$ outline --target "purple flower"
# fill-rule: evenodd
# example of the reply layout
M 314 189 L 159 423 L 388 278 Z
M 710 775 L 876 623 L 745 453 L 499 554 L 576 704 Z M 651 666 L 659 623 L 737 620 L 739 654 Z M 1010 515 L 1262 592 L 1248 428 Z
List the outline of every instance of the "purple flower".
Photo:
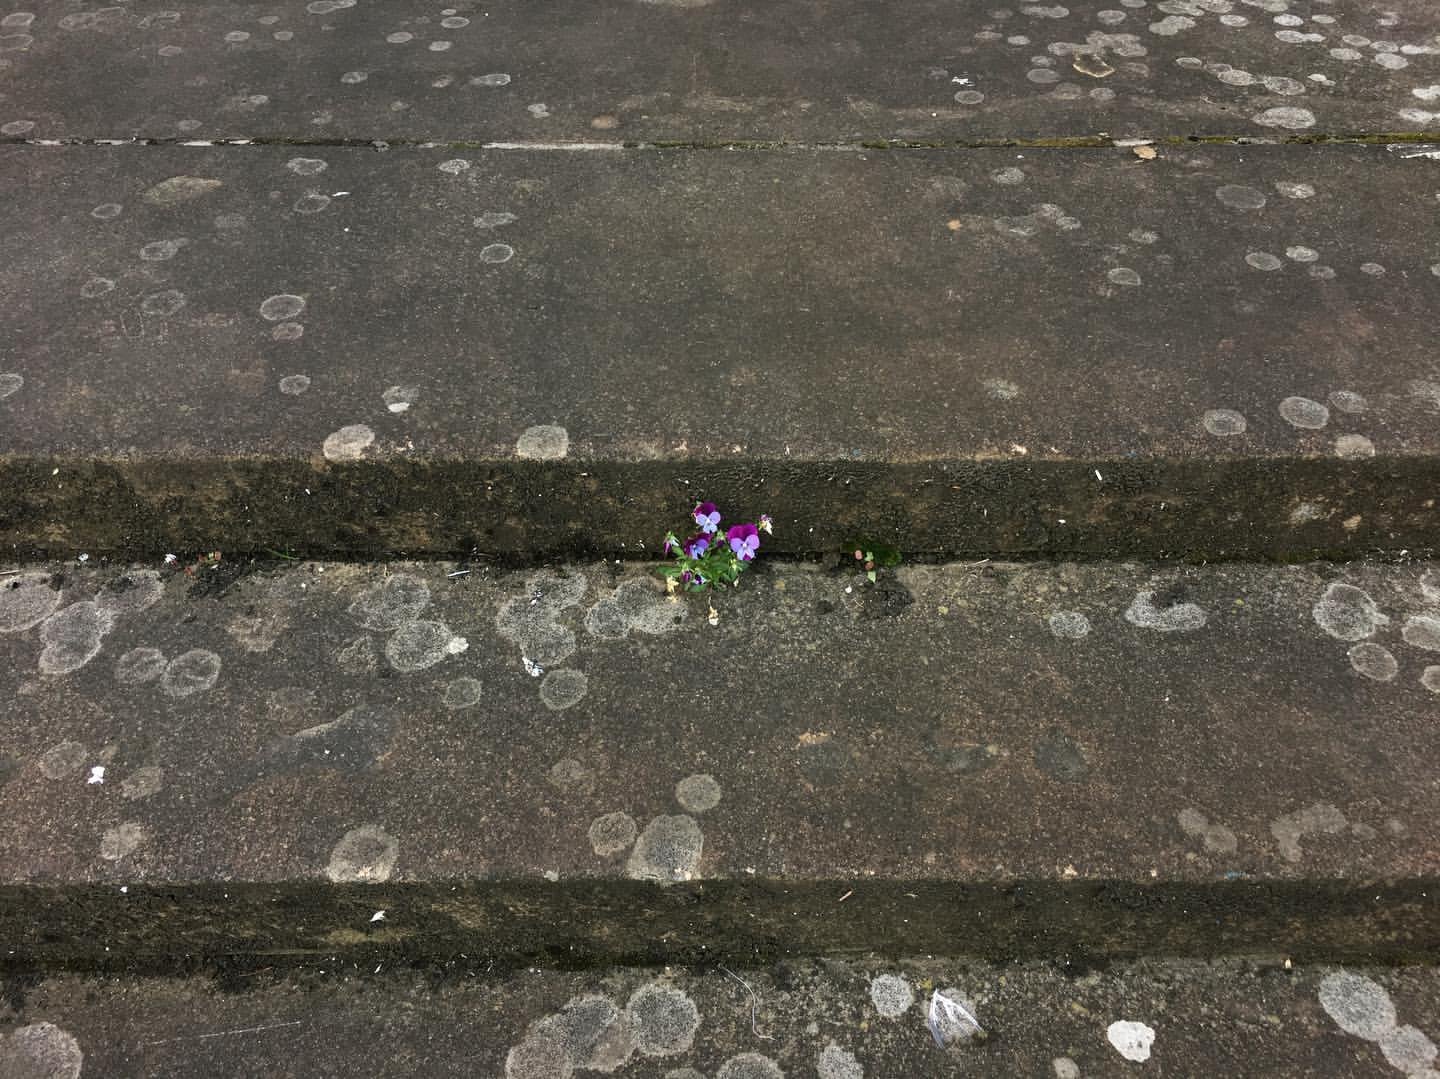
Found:
M 687 570 L 681 574 L 681 584 L 687 587 L 703 585 L 705 581 L 704 576 L 700 573 L 695 571 Z
M 709 548 L 711 541 L 710 536 L 703 533 L 693 536 L 685 542 L 683 549 L 686 556 L 693 559 L 697 559 L 703 556 Z
M 759 534 L 755 524 L 742 524 L 731 527 L 726 534 L 731 548 L 741 561 L 749 561 L 753 559 L 760 546 Z
M 673 533 L 667 533 L 664 543 L 663 552 L 664 556 L 668 556 L 674 551 L 679 549 L 680 545 L 678 540 Z
M 758 529 L 770 535 L 773 530 L 773 520 L 771 516 L 767 514 L 762 514 L 759 519 L 758 525 Z
M 692 513 L 696 523 L 704 533 L 715 533 L 721 521 L 721 515 L 715 504 L 708 502 L 703 502 L 696 505 Z

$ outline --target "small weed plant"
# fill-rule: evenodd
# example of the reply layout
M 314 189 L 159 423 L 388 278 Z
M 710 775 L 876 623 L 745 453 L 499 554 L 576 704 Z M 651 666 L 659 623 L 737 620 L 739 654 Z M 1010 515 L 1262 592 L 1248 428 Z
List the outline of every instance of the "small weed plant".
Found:
M 844 549 L 852 553 L 855 561 L 861 563 L 870 584 L 876 583 L 880 569 L 897 567 L 903 559 L 898 548 L 869 539 L 858 538 L 847 541 Z
M 672 561 L 659 571 L 667 578 L 667 591 L 700 592 L 725 585 L 736 585 L 740 576 L 753 562 L 761 546 L 760 533 L 772 534 L 773 522 L 769 515 L 761 515 L 756 522 L 724 526 L 721 513 L 714 503 L 700 501 L 690 513 L 697 531 L 683 542 L 672 532 L 665 536 L 664 553 Z

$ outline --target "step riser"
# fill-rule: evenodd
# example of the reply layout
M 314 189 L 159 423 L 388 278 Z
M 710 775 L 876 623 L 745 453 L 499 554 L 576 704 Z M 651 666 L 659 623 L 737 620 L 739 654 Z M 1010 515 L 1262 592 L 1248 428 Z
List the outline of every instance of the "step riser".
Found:
M 960 461 L 905 464 L 764 461 L 651 463 L 482 461 L 448 462 L 396 461 L 313 466 L 299 460 L 129 461 L 13 459 L 0 465 L 0 543 L 25 557 L 64 558 L 79 552 L 153 561 L 165 553 L 220 549 L 229 554 L 285 554 L 322 557 L 451 556 L 651 558 L 668 530 L 680 527 L 692 501 L 708 499 L 749 518 L 768 511 L 778 524 L 766 550 L 805 557 L 832 554 L 858 535 L 885 542 L 916 558 L 1010 557 L 1075 559 L 1298 560 L 1403 552 L 1420 557 L 1436 544 L 1440 457 L 1350 462 L 1320 459 L 1204 461 Z
M 1156 956 L 1207 958 L 1260 954 L 1316 962 L 1429 963 L 1440 961 L 1440 877 L 1366 887 L 1330 883 L 1229 881 L 1206 885 L 1028 882 L 1000 886 L 943 884 L 932 881 L 711 882 L 662 888 L 637 882 L 438 882 L 396 885 L 246 884 L 106 887 L 0 888 L 0 939 L 7 943 L 0 968 L 165 973 L 222 965 L 303 964 L 317 954 L 366 963 L 438 964 L 464 953 L 474 964 L 590 966 L 768 962 L 794 956 L 927 955 L 995 961 L 1045 960 L 1104 961 Z

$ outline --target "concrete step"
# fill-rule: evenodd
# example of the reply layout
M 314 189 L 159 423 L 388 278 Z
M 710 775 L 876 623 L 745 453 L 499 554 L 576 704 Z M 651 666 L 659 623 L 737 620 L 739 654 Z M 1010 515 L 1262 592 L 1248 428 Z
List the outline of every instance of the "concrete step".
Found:
M 467 976 L 464 965 L 420 975 L 324 960 L 280 980 L 273 972 L 251 971 L 221 980 L 51 978 L 14 987 L 0 1007 L 0 1073 L 48 1079 L 217 1076 L 474 1076 L 551 1079 L 607 1073 L 642 1079 L 776 1079 L 787 1075 L 839 1079 L 953 1075 L 1058 1079 L 1135 1075 L 1376 1079 L 1433 1076 L 1440 981 L 1434 968 L 1349 968 L 1156 961 L 1075 971 L 1037 964 L 981 965 L 933 961 L 789 962 L 767 969 L 604 969 L 573 973 L 534 970 Z M 962 1022 L 940 1029 L 952 1041 L 941 1049 L 926 1027 L 935 991 L 966 1004 L 983 1028 L 983 1038 Z
M 140 3 L 79 10 L 73 5 L 40 5 L 36 14 L 14 13 L 0 30 L 1 134 L 16 138 L 265 138 L 524 141 L 909 140 L 953 142 L 1114 135 L 1266 136 L 1436 132 L 1440 127 L 1432 84 L 1440 77 L 1440 15 L 1428 0 L 1388 0 L 1383 9 L 1355 0 L 1310 5 L 1276 0 L 1179 0 L 1163 6 L 1084 0 L 997 8 L 993 0 L 914 0 L 884 6 L 853 0 L 826 3 L 590 0 L 540 4 L 457 0 L 449 17 L 413 0 L 321 0 L 282 11 L 201 0 L 171 11 Z
M 7 149 L 0 156 L 7 258 L 0 275 L 8 331 L 0 365 L 5 438 L 0 468 L 0 542 L 32 557 L 212 549 L 374 557 L 389 553 L 641 557 L 696 495 L 766 507 L 782 524 L 776 550 L 819 555 L 859 530 L 926 556 L 1297 558 L 1433 548 L 1440 392 L 1432 341 L 1440 268 L 1431 239 L 1436 163 L 1375 147 L 1187 147 L 1144 161 L 1128 149 L 823 152 L 324 150 L 256 147 Z
M 1220 567 L 954 565 L 907 567 L 873 587 L 848 570 L 763 562 L 709 605 L 702 595 L 667 600 L 648 566 L 574 565 L 524 574 L 439 564 L 260 566 L 220 557 L 181 568 L 24 567 L 0 588 L 0 660 L 9 686 L 1 701 L 0 935 L 10 963 L 25 968 L 172 972 L 219 961 L 285 966 L 332 954 L 369 965 L 467 953 L 510 962 L 585 964 L 744 961 L 800 954 L 969 955 L 990 958 L 1261 954 L 1330 961 L 1429 961 L 1440 955 L 1440 895 L 1436 881 L 1440 575 L 1434 566 Z

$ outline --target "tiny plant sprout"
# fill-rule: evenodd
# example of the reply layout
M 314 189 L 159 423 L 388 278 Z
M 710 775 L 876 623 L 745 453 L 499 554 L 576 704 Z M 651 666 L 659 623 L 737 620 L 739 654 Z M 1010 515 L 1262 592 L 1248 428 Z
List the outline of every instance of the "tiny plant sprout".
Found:
M 854 560 L 862 565 L 869 583 L 873 584 L 877 583 L 878 573 L 881 568 L 892 568 L 901 562 L 901 554 L 898 548 L 869 539 L 856 539 L 846 543 L 845 547 L 853 553 Z
M 691 511 L 694 533 L 682 541 L 673 531 L 665 536 L 661 551 L 671 562 L 659 570 L 666 577 L 666 590 L 672 594 L 678 590 L 697 592 L 724 585 L 737 586 L 739 576 L 754 562 L 761 545 L 761 533 L 770 534 L 773 530 L 773 520 L 764 514 L 755 523 L 742 523 L 724 527 L 720 510 L 711 502 L 698 502 Z

